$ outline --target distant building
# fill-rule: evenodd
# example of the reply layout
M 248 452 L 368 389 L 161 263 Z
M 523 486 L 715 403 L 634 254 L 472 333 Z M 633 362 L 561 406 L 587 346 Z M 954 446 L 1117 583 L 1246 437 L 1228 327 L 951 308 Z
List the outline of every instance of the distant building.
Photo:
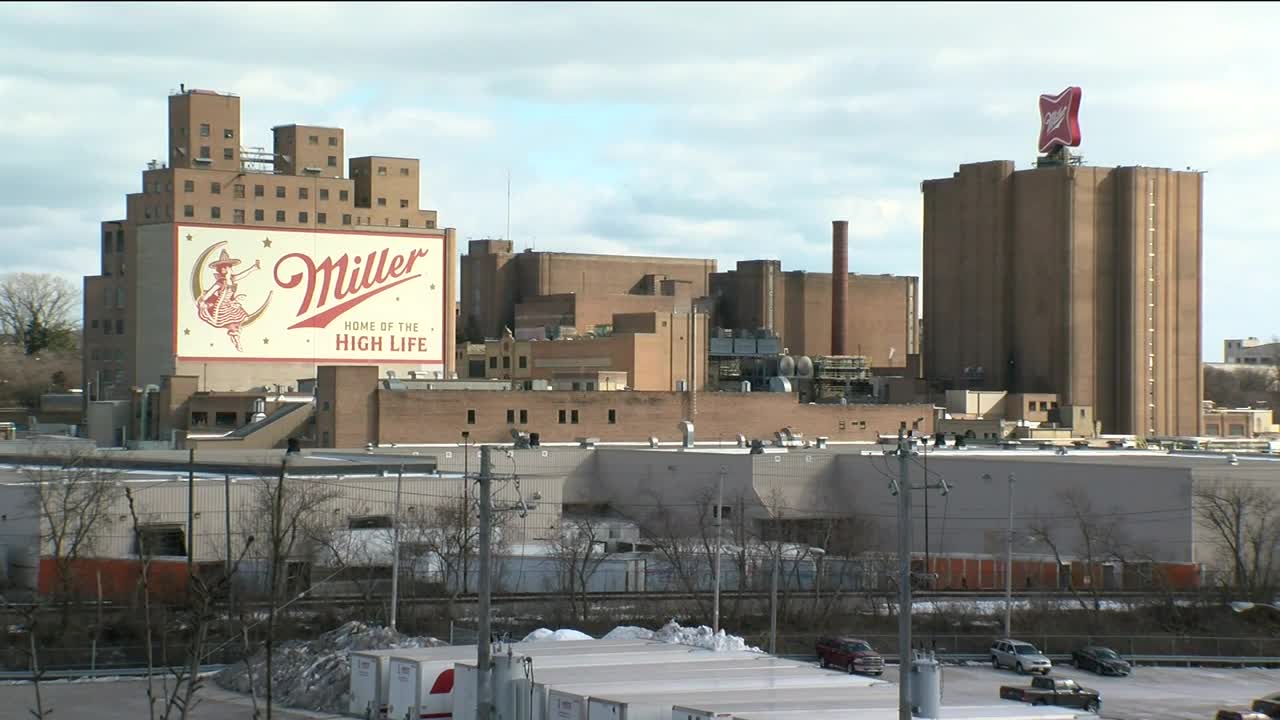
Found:
M 420 209 L 420 171 L 418 159 L 384 156 L 344 158 L 345 138 L 342 128 L 295 125 L 273 127 L 271 150 L 249 146 L 242 132 L 239 96 L 184 88 L 168 96 L 166 159 L 151 161 L 142 172 L 139 192 L 128 194 L 126 218 L 101 223 L 101 273 L 84 278 L 84 374 L 87 384 L 86 401 L 122 400 L 171 376 L 195 377 L 199 390 L 246 391 L 267 386 L 290 386 L 300 377 L 314 377 L 318 361 L 363 364 L 448 375 L 454 359 L 455 232 L 437 227 L 437 212 Z M 152 423 L 144 440 L 151 439 L 159 425 Z
M 1214 437 L 1252 439 L 1267 435 L 1276 435 L 1280 430 L 1274 423 L 1272 409 L 1246 408 L 1223 408 L 1213 407 L 1211 403 L 1206 403 L 1207 407 L 1204 410 L 1204 435 Z
M 604 255 L 526 251 L 514 254 L 511 240 L 470 240 L 467 253 L 461 257 L 460 332 L 471 343 L 500 337 L 505 329 L 542 331 L 546 328 L 571 327 L 581 334 L 609 321 L 615 312 L 634 313 L 688 311 L 693 299 L 707 295 L 707 277 L 717 268 L 714 259 Z
M 789 355 L 810 357 L 832 354 L 832 273 L 784 271 L 779 260 L 738 261 L 735 270 L 711 273 L 710 290 L 714 304 L 713 326 L 738 331 L 764 330 L 777 336 Z M 873 367 L 906 367 L 909 356 L 919 353 L 918 322 L 919 281 L 917 277 L 848 273 L 848 307 L 846 326 L 846 353 L 867 357 Z
M 1276 342 L 1264 343 L 1254 336 L 1246 339 L 1229 339 L 1224 341 L 1224 362 L 1228 365 L 1247 365 L 1272 367 L 1280 366 L 1280 341 Z
M 938 389 L 1004 390 L 1013 393 L 1057 393 L 1060 411 L 1073 414 L 1073 423 L 1099 421 L 1104 432 L 1144 436 L 1200 435 L 1202 419 L 1201 327 L 1202 173 L 1143 167 L 1085 167 L 1067 164 L 1017 171 L 1010 160 L 961 165 L 952 177 L 922 183 L 924 210 L 924 373 Z

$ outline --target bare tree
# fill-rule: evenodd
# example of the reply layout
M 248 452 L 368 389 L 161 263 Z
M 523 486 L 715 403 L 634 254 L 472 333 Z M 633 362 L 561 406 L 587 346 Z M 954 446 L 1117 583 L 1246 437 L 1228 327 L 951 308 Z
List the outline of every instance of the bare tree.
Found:
M 111 505 L 120 496 L 116 473 L 82 466 L 80 456 L 73 456 L 66 464 L 29 467 L 23 471 L 31 489 L 30 501 L 41 525 L 40 537 L 43 554 L 47 553 L 56 574 L 57 592 L 62 604 L 62 629 L 68 628 L 71 599 L 76 590 L 75 573 L 78 561 L 93 554 L 100 539 L 112 524 Z
M 711 598 L 704 596 L 714 554 L 715 534 L 713 517 L 714 494 L 708 489 L 703 491 L 693 505 L 695 511 L 691 513 L 665 505 L 659 498 L 652 512 L 641 525 L 654 547 L 664 560 L 677 589 L 682 590 L 691 596 L 695 614 L 700 617 L 709 617 L 711 613 Z
M 1107 562 L 1120 560 L 1123 556 L 1123 536 L 1119 524 L 1114 515 L 1105 515 L 1096 511 L 1088 497 L 1080 487 L 1059 492 L 1060 507 L 1067 509 L 1064 517 L 1050 518 L 1040 517 L 1032 524 L 1031 531 L 1036 538 L 1050 548 L 1060 568 L 1063 564 L 1063 549 L 1073 547 L 1079 551 L 1072 554 L 1083 560 L 1083 583 L 1090 594 L 1087 600 L 1072 581 L 1068 583 L 1068 589 L 1081 608 L 1091 612 L 1095 619 L 1101 611 L 1101 566 Z
M 1194 494 L 1197 506 L 1200 525 L 1208 530 L 1214 542 L 1230 557 L 1231 567 L 1230 588 L 1254 599 L 1269 599 L 1275 586 L 1276 560 L 1276 549 L 1280 542 L 1280 502 L 1269 488 L 1252 485 L 1220 483 L 1197 489 Z
M 559 524 L 551 529 L 545 541 L 557 568 L 560 592 L 568 592 L 571 615 L 573 621 L 588 622 L 590 613 L 590 605 L 588 595 L 590 581 L 601 565 L 610 556 L 606 540 L 608 535 L 606 526 L 598 519 L 586 517 L 573 518 L 562 516 Z
M 46 349 L 70 349 L 77 344 L 80 291 L 74 284 L 62 277 L 43 273 L 10 273 L 0 277 L 0 334 L 11 337 L 16 344 L 23 346 L 29 356 Z

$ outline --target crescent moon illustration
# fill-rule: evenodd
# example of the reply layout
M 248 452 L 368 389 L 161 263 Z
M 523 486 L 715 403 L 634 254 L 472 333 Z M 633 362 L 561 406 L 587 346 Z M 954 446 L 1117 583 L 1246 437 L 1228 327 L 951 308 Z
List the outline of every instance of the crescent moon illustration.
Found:
M 192 299 L 197 302 L 204 295 L 205 289 L 202 283 L 202 270 L 206 265 L 207 258 L 217 250 L 227 245 L 227 241 L 220 241 L 211 245 L 200 254 L 192 268 L 190 282 L 190 287 L 192 294 Z M 265 311 L 273 294 L 269 292 L 267 297 L 258 309 L 249 314 L 241 326 L 246 326 L 257 320 Z

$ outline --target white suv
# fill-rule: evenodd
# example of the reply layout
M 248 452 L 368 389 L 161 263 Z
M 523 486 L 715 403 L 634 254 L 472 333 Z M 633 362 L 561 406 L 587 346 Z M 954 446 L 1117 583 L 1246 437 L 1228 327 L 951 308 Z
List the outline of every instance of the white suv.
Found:
M 1030 643 L 1008 639 L 1001 639 L 993 643 L 990 650 L 992 666 L 996 669 L 1007 667 L 1014 669 L 1020 674 L 1033 673 L 1049 674 L 1052 668 L 1052 662 Z

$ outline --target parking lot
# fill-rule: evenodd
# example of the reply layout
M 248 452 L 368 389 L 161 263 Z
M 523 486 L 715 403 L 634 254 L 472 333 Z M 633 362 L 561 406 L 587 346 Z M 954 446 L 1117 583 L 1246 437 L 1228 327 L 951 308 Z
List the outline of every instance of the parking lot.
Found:
M 1072 678 L 1082 685 L 1100 691 L 1103 703 L 1101 717 L 1116 720 L 1212 720 L 1219 707 L 1247 706 L 1254 698 L 1280 690 L 1280 669 L 1240 669 L 1140 667 L 1128 678 L 1101 677 L 1066 666 L 1054 667 L 1051 677 Z M 1030 676 L 1020 676 L 1009 670 L 995 670 L 987 665 L 947 666 L 943 672 L 943 705 L 997 704 L 1011 701 L 998 700 L 1000 685 L 1030 685 Z M 884 677 L 896 682 L 896 668 L 889 668 Z
M 1100 692 L 1103 700 L 1102 717 L 1117 720 L 1212 720 L 1218 707 L 1247 705 L 1253 698 L 1280 690 L 1280 670 L 1140 667 L 1129 678 L 1104 678 L 1065 667 L 1054 668 L 1053 676 L 1073 679 Z M 52 718 L 91 717 L 97 720 L 134 720 L 147 717 L 145 683 L 133 679 L 114 682 L 57 682 L 41 685 L 46 710 L 53 709 Z M 1008 703 L 998 699 L 998 689 L 1002 684 L 1029 685 L 1030 677 L 976 665 L 972 666 L 946 666 L 943 675 L 944 705 L 986 705 Z M 239 720 L 252 716 L 250 699 L 208 685 L 201 690 L 201 703 L 192 714 L 193 720 Z M 29 708 L 35 707 L 30 684 L 0 684 L 0 720 L 30 719 Z M 278 720 L 297 720 L 339 717 L 298 711 L 275 711 Z M 889 667 L 884 678 L 896 682 L 896 667 Z

